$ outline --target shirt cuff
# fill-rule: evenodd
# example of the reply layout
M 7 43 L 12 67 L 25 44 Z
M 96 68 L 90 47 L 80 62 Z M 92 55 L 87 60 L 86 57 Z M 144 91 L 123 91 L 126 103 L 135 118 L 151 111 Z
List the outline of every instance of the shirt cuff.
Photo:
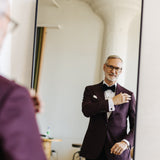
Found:
M 130 145 L 130 144 L 128 140 L 124 139 L 122 141 L 127 143 L 128 149 Z
M 111 98 L 108 99 L 109 111 L 115 111 L 115 109 L 113 101 Z

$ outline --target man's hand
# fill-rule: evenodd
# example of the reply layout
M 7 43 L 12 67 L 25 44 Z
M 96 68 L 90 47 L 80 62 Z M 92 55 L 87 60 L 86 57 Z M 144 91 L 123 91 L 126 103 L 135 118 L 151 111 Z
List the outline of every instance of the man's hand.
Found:
M 111 149 L 111 154 L 120 155 L 124 152 L 122 151 L 125 151 L 127 148 L 127 143 L 123 141 L 120 142 L 116 143 L 115 143 Z
M 124 103 L 128 103 L 129 101 L 130 99 L 131 101 L 131 96 L 126 93 L 121 93 L 117 95 L 112 98 L 114 105 L 119 105 Z
M 30 95 L 32 99 L 34 106 L 35 112 L 38 113 L 43 111 L 42 104 L 42 103 L 39 96 L 37 95 L 34 89 L 31 89 L 30 91 Z

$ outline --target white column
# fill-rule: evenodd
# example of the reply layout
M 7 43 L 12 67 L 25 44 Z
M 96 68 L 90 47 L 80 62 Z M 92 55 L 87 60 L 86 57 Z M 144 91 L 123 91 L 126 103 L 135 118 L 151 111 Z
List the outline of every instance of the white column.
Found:
M 103 46 L 102 51 L 101 65 L 101 69 L 104 62 L 109 55 L 114 54 L 119 55 L 124 61 L 124 67 L 123 76 L 121 76 L 120 81 L 121 84 L 124 84 L 125 78 L 125 73 L 126 63 L 125 65 L 127 55 L 128 41 L 128 31 L 131 23 L 134 18 L 137 14 L 140 14 L 141 4 L 141 0 L 91 0 L 83 0 L 90 4 L 94 12 L 100 16 L 104 23 Z M 103 72 L 101 72 L 100 75 L 101 79 L 103 76 Z

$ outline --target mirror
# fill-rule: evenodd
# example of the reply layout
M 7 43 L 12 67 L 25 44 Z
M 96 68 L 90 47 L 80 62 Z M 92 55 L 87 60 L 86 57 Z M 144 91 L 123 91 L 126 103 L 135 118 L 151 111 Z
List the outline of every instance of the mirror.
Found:
M 141 0 L 130 0 L 132 1 L 122 0 L 117 1 L 115 0 L 38 0 L 37 3 L 38 10 L 37 15 L 37 22 L 35 36 L 36 41 L 34 49 L 32 83 L 32 87 L 37 88 L 39 94 L 42 98 L 44 102 L 44 112 L 37 115 L 38 122 L 42 135 L 46 132 L 47 128 L 50 127 L 50 135 L 55 138 L 62 139 L 62 142 L 53 142 L 52 147 L 58 154 L 58 160 L 68 160 L 72 159 L 73 154 L 77 149 L 72 147 L 72 143 L 82 143 L 88 124 L 89 119 L 83 116 L 81 109 L 82 98 L 85 86 L 98 83 L 103 80 L 103 65 L 107 56 L 111 54 L 117 54 L 124 60 L 124 67 L 123 72 L 119 78 L 118 82 L 125 87 L 134 92 L 135 98 L 137 94 L 137 87 L 140 38 L 141 12 Z

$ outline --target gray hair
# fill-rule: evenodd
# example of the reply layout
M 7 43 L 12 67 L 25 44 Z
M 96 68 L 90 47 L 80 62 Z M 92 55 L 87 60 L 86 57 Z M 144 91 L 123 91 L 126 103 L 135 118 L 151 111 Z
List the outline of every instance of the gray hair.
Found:
M 0 0 L 0 13 L 8 11 L 7 10 L 9 5 L 8 0 Z
M 111 55 L 109 56 L 108 57 L 105 62 L 106 63 L 107 63 L 109 59 L 120 59 L 122 63 L 124 61 L 117 55 Z

